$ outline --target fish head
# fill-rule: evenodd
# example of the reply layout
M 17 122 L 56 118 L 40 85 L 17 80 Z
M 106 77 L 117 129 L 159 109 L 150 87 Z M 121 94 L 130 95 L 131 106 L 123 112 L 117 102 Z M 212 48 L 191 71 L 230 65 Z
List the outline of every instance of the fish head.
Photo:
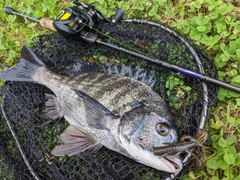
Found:
M 150 106 L 145 106 L 134 109 L 126 114 L 120 125 L 120 140 L 124 149 L 128 152 L 129 156 L 134 159 L 144 164 L 163 171 L 174 173 L 183 166 L 181 156 L 168 155 L 161 158 L 153 154 L 153 147 L 161 147 L 178 141 L 178 135 L 176 127 L 171 119 L 165 119 L 171 117 L 162 115 L 167 113 L 167 108 L 165 113 L 157 111 L 160 107 L 154 108 Z

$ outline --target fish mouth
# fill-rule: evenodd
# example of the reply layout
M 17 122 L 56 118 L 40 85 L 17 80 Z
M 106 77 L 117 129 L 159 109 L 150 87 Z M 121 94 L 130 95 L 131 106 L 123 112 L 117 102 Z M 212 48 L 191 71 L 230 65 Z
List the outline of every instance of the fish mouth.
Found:
M 177 173 L 175 172 L 179 169 L 182 169 L 183 165 L 183 161 L 181 156 L 177 156 L 175 157 L 170 155 L 166 155 L 168 156 L 163 157 L 164 160 L 168 162 L 168 163 L 165 164 L 168 166 L 168 167 L 170 171 L 168 172 L 173 173 Z

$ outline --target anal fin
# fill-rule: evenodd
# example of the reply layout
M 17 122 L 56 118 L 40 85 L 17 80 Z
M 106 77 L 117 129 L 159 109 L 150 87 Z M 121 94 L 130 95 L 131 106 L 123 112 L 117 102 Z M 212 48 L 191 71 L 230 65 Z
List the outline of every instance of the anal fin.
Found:
M 46 116 L 52 119 L 56 119 L 60 117 L 61 117 L 60 108 L 59 104 L 57 100 L 57 97 L 55 95 L 49 94 L 46 93 L 45 96 L 46 101 L 45 103 L 45 107 L 44 111 L 43 111 Z
M 71 156 L 76 155 L 77 157 L 84 156 L 84 155 L 96 152 L 103 146 L 97 142 L 93 137 L 80 126 L 76 126 L 70 125 L 60 136 L 60 142 L 65 143 L 62 145 L 56 146 L 52 152 L 51 153 L 56 156 L 62 156 L 66 155 Z

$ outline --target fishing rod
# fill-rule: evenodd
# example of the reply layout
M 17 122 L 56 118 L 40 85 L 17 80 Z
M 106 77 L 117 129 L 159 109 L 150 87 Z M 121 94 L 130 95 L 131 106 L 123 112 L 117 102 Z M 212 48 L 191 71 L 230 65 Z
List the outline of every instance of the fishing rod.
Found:
M 77 2 L 76 0 L 72 0 L 77 6 L 70 7 L 65 9 L 63 13 L 62 13 L 53 21 L 46 18 L 38 19 L 25 14 L 20 13 L 12 8 L 8 7 L 5 7 L 4 10 L 7 14 L 11 14 L 16 15 L 27 18 L 34 21 L 39 23 L 42 27 L 50 29 L 57 32 L 61 35 L 66 38 L 79 37 L 86 41 L 90 43 L 95 43 L 103 45 L 126 53 L 151 62 L 172 70 L 177 71 L 183 74 L 203 81 L 208 82 L 235 92 L 240 93 L 240 87 L 212 78 L 200 73 L 192 71 L 188 69 L 156 59 L 146 56 L 136 51 L 131 50 L 118 46 L 114 44 L 102 41 L 98 36 L 90 31 L 90 29 L 94 29 L 94 25 L 100 21 L 104 21 L 110 23 L 117 23 L 122 17 L 124 12 L 120 9 L 116 12 L 115 16 L 111 21 L 107 18 L 98 10 L 94 6 L 85 4 L 81 2 Z M 127 22 L 131 22 L 133 20 L 124 20 Z M 141 22 L 141 20 L 138 21 Z

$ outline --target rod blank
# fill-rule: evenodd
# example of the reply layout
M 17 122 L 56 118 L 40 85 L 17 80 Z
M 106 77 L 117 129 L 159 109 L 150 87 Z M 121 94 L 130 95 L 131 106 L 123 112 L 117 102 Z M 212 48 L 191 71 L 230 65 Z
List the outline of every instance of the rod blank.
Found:
M 104 42 L 98 39 L 97 42 L 98 43 L 115 49 L 132 55 L 138 57 L 152 62 L 156 64 L 158 64 L 169 69 L 172 69 L 177 71 L 188 76 L 198 79 L 220 86 L 235 92 L 240 93 L 240 87 L 238 87 L 228 83 L 215 79 L 209 77 L 199 73 L 174 65 L 167 63 L 157 59 L 154 59 L 136 52 L 125 49 L 116 45 Z

